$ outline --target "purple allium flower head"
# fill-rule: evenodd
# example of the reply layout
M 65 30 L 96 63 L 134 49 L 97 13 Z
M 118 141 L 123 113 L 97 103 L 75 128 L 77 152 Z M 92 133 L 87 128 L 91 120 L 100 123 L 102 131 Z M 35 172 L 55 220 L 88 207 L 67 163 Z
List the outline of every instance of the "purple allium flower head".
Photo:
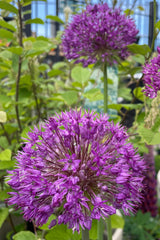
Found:
M 82 62 L 85 68 L 89 64 L 95 63 L 98 60 L 104 61 L 105 60 L 111 65 L 116 62 L 115 60 L 117 56 L 123 59 L 128 56 L 127 45 L 135 42 L 138 31 L 133 20 L 129 16 L 128 18 L 125 14 L 121 14 L 120 9 L 110 9 L 106 3 L 105 4 L 89 5 L 86 8 L 86 10 L 79 14 L 73 16 L 72 22 L 68 24 L 64 32 L 62 39 L 62 44 L 64 53 L 67 59 L 74 60 L 72 59 L 77 59 L 76 63 L 77 62 Z
M 34 220 L 37 226 L 44 224 L 48 219 L 50 215 L 55 214 L 58 218 L 52 221 L 50 227 L 56 224 L 64 223 L 74 230 L 79 231 L 79 227 L 91 229 L 92 219 L 99 219 L 114 214 L 117 209 L 123 209 L 124 213 L 134 212 L 137 207 L 140 203 L 142 198 L 143 180 L 144 162 L 134 148 L 128 141 L 128 136 L 124 128 L 109 121 L 106 115 L 98 115 L 93 112 L 71 110 L 52 117 L 39 128 L 36 128 L 28 134 L 28 140 L 23 150 L 19 152 L 16 158 L 18 162 L 16 169 L 10 171 L 10 179 L 8 183 L 16 192 L 10 192 L 11 197 L 7 200 L 9 204 L 15 204 L 17 208 L 22 208 L 25 220 Z
M 145 95 L 151 98 L 155 98 L 157 95 L 157 93 L 160 89 L 160 49 L 158 46 L 157 50 L 158 52 L 158 56 L 153 58 L 150 62 L 150 63 L 147 62 L 143 68 L 143 75 L 144 73 L 143 79 L 145 87 L 146 88 L 142 91 L 146 94 Z

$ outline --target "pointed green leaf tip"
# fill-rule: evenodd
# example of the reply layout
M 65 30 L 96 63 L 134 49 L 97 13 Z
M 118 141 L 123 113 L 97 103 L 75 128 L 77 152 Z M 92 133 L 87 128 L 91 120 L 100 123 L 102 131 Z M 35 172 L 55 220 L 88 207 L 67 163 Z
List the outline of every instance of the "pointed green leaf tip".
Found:
M 13 13 L 18 14 L 18 9 L 11 4 L 7 2 L 3 1 L 0 1 L 0 9 L 4 9 L 5 10 Z

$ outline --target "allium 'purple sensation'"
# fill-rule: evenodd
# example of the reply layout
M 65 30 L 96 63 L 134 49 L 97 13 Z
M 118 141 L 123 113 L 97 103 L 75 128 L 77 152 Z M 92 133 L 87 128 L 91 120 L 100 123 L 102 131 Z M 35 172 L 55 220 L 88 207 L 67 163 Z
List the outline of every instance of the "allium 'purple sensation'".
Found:
M 22 151 L 19 152 L 16 158 L 18 162 L 17 168 L 9 172 L 11 174 L 8 183 L 15 191 L 8 193 L 12 196 L 8 201 L 9 204 L 15 204 L 17 208 L 22 208 L 25 220 L 34 220 L 37 226 L 45 224 L 52 213 L 58 217 L 50 223 L 50 228 L 56 224 L 67 224 L 69 228 L 79 231 L 79 227 L 90 229 L 91 227 L 92 219 L 99 219 L 116 213 L 116 209 L 122 209 L 126 215 L 134 211 L 140 203 L 142 198 L 141 190 L 143 189 L 143 178 L 144 162 L 128 140 L 127 134 L 123 127 L 109 122 L 106 115 L 98 115 L 93 112 L 71 110 L 52 117 L 39 128 L 35 127 L 33 131 L 28 133 L 28 141 Z
M 114 9 L 109 8 L 107 4 L 98 4 L 93 6 L 89 4 L 84 11 L 80 14 L 74 15 L 72 21 L 67 26 L 64 32 L 62 39 L 62 44 L 64 53 L 67 59 L 74 60 L 72 59 L 77 59 L 76 63 L 77 62 L 82 62 L 85 68 L 89 64 L 93 64 L 99 59 L 103 61 L 105 60 L 111 65 L 116 62 L 115 60 L 117 56 L 123 59 L 128 56 L 127 45 L 135 42 L 138 31 L 133 20 L 129 16 L 128 18 L 125 14 L 121 14 L 120 9 Z
M 158 46 L 157 50 L 158 52 L 158 56 L 153 58 L 150 63 L 146 63 L 144 67 L 143 68 L 143 75 L 144 73 L 143 79 L 145 87 L 146 88 L 142 91 L 146 94 L 145 95 L 151 98 L 155 98 L 157 95 L 157 93 L 160 89 L 160 49 Z

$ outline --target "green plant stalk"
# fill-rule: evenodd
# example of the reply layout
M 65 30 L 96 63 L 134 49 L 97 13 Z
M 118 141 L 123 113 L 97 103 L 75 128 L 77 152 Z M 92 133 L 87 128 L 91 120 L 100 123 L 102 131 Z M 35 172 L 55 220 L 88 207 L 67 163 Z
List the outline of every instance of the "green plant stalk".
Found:
M 110 215 L 107 219 L 106 217 L 107 225 L 107 234 L 108 238 L 106 239 L 111 240 L 112 240 L 112 230 L 111 223 L 111 219 Z
M 18 99 L 19 101 L 19 87 L 21 72 L 22 61 L 22 57 L 20 55 L 19 57 L 18 72 L 16 82 L 16 86 L 15 103 L 15 108 L 17 121 L 20 133 L 21 131 L 22 133 L 22 128 L 20 119 L 19 114 Z M 23 46 L 22 41 L 22 8 L 20 0 L 18 0 L 18 15 L 19 19 L 18 20 L 19 24 L 18 28 L 19 45 L 20 46 L 22 47 Z
M 100 220 L 98 222 L 98 227 L 97 225 L 98 229 L 97 228 L 98 231 L 98 240 L 103 240 L 104 224 L 102 217 L 101 219 L 100 217 Z
M 104 65 L 104 113 L 107 113 L 108 109 L 108 88 L 107 73 L 107 63 L 105 60 Z
M 88 229 L 84 229 L 84 231 L 82 228 L 82 240 L 89 240 L 89 230 Z

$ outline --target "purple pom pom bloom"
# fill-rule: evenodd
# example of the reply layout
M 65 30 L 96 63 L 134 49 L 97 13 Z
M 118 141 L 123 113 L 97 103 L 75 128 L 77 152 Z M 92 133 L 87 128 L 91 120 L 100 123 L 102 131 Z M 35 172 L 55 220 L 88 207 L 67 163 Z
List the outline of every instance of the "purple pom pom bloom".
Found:
M 151 98 L 155 98 L 157 95 L 157 93 L 160 89 L 160 49 L 158 46 L 157 50 L 158 52 L 158 56 L 153 58 L 150 63 L 146 63 L 144 67 L 143 68 L 143 75 L 144 73 L 143 79 L 145 87 L 146 88 L 142 91 L 146 94 L 145 95 Z
M 16 192 L 10 192 L 11 198 L 8 200 L 9 204 L 15 204 L 17 208 L 22 208 L 25 220 L 34 220 L 37 226 L 42 225 L 46 223 L 51 214 L 55 214 L 58 219 L 51 222 L 50 227 L 54 226 L 56 223 L 61 224 L 67 224 L 69 228 L 79 231 L 80 227 L 90 229 L 91 227 L 92 219 L 99 219 L 116 213 L 116 209 L 122 209 L 126 215 L 134 211 L 141 202 L 142 198 L 143 180 L 144 162 L 128 141 L 128 137 L 126 132 L 123 127 L 109 122 L 106 115 L 98 115 L 93 112 L 84 112 L 73 110 L 69 111 L 51 118 L 39 128 L 36 128 L 28 134 L 28 141 L 22 151 L 18 153 L 17 158 L 18 163 L 16 169 L 9 172 L 11 174 L 8 183 Z
M 96 63 L 100 58 L 101 62 L 105 60 L 111 65 L 116 62 L 116 58 L 117 56 L 123 59 L 128 56 L 127 45 L 135 42 L 138 31 L 136 28 L 134 21 L 125 15 L 120 13 L 120 9 L 110 9 L 107 4 L 98 4 L 93 6 L 89 4 L 84 11 L 80 14 L 74 15 L 72 22 L 68 24 L 63 35 L 62 40 L 62 44 L 64 53 L 67 59 L 71 60 L 76 59 L 78 60 L 75 62 L 82 62 L 85 68 L 89 64 Z

